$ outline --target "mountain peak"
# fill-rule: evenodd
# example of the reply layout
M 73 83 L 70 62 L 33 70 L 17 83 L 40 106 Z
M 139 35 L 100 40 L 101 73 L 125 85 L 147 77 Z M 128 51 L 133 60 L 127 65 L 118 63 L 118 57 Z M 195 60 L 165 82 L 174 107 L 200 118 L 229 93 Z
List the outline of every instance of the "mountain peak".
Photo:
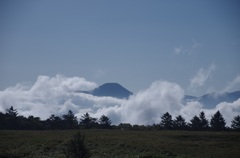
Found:
M 100 86 L 99 85 L 99 89 L 101 87 L 122 87 L 119 83 L 113 83 L 115 82 L 111 83 L 105 83 Z M 125 87 L 123 87 L 123 88 L 124 88 Z
M 95 96 L 108 96 L 117 98 L 122 99 L 127 98 L 131 95 L 134 94 L 122 86 L 118 83 L 106 83 L 102 85 L 97 88 L 93 89 L 92 91 L 84 92 L 85 93 L 91 94 Z

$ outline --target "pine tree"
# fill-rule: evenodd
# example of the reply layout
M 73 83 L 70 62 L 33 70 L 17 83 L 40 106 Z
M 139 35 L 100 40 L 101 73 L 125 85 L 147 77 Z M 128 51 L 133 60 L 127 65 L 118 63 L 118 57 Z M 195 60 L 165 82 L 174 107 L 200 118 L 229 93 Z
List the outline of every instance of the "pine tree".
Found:
M 173 125 L 174 129 L 181 130 L 187 129 L 186 128 L 187 126 L 184 118 L 180 115 L 176 117 L 174 121 L 173 119 Z
M 212 117 L 210 122 L 211 128 L 212 130 L 219 131 L 225 130 L 226 126 L 225 128 L 226 123 L 225 120 L 222 115 L 218 110 Z
M 48 126 L 47 128 L 52 129 L 63 129 L 64 127 L 64 122 L 61 117 L 57 116 L 56 117 L 53 113 L 46 121 Z
M 0 130 L 3 129 L 7 128 L 6 127 L 6 121 L 5 114 L 1 112 L 0 113 Z
M 201 122 L 200 126 L 201 130 L 205 130 L 209 128 L 209 123 L 207 119 L 205 117 L 205 113 L 203 111 L 199 114 L 199 118 Z
M 232 123 L 231 126 L 234 130 L 240 131 L 240 115 L 236 116 L 235 116 L 231 122 Z
M 201 121 L 199 117 L 195 116 L 190 120 L 190 122 L 189 126 L 190 126 L 192 130 L 201 130 Z
M 160 126 L 165 129 L 169 129 L 168 130 L 173 128 L 173 122 L 172 117 L 167 111 L 166 113 L 162 115 L 161 119 L 162 119 L 160 123 Z
M 5 119 L 6 123 L 6 128 L 9 129 L 17 129 L 19 128 L 18 125 L 19 127 L 18 122 L 18 116 L 17 118 L 18 113 L 16 109 L 12 108 L 14 107 L 12 106 L 8 109 L 6 109 Z
M 16 109 L 12 108 L 14 107 L 12 106 L 8 109 L 6 109 L 6 115 L 8 115 L 12 117 L 17 117 L 18 113 Z
M 110 128 L 111 126 L 111 120 L 106 116 L 104 115 L 103 114 L 99 120 L 99 123 L 102 129 L 103 128 Z
M 77 128 L 78 123 L 77 118 L 76 118 L 71 110 L 69 110 L 67 114 L 63 115 L 63 119 L 65 126 L 65 128 L 69 129 L 73 129 Z
M 69 142 L 67 142 L 65 150 L 64 148 L 64 153 L 66 157 L 67 158 L 89 158 L 91 155 L 89 149 L 87 148 L 87 144 L 86 144 L 84 135 L 82 135 L 79 131 Z
M 97 119 L 95 118 L 89 117 L 91 116 L 87 113 L 85 114 L 84 114 L 80 120 L 80 125 L 83 126 L 83 127 L 89 129 L 87 128 L 91 128 L 97 125 Z

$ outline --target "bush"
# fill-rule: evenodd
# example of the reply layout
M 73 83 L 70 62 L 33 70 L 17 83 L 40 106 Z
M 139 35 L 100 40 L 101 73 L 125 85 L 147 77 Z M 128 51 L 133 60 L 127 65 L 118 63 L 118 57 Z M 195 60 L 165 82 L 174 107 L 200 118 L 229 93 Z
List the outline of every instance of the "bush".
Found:
M 65 147 L 64 153 L 66 157 L 67 158 L 88 158 L 90 157 L 90 153 L 86 146 L 85 141 L 84 135 L 80 135 L 82 134 L 79 132 L 75 135 L 74 135 L 73 139 L 71 139 L 66 145 L 66 149 Z

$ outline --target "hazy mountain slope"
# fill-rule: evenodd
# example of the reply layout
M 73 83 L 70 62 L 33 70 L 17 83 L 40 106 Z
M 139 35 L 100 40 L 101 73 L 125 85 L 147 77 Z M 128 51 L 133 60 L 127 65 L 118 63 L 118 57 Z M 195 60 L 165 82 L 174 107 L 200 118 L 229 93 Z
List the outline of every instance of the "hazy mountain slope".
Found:
M 95 96 L 107 96 L 123 99 L 123 98 L 127 98 L 131 95 L 134 94 L 119 84 L 117 83 L 106 83 L 102 85 L 97 88 L 94 89 L 90 91 L 81 91 L 84 93 L 91 94 Z
M 204 105 L 205 108 L 213 108 L 218 104 L 222 102 L 233 102 L 239 99 L 240 97 L 240 91 L 234 91 L 236 92 L 227 93 L 229 92 L 221 93 L 212 93 L 206 94 L 200 97 L 190 96 L 186 95 L 183 100 L 183 104 L 184 103 L 191 101 L 197 101 Z

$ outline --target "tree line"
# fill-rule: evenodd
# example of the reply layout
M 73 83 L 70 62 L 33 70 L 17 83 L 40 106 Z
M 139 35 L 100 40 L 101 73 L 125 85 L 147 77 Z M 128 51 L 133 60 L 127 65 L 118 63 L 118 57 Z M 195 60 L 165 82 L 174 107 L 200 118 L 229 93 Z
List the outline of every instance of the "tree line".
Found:
M 91 117 L 88 113 L 84 114 L 78 122 L 77 118 L 71 110 L 70 110 L 65 114 L 60 117 L 61 116 L 56 116 L 53 114 L 47 119 L 46 120 L 42 120 L 38 117 L 30 116 L 26 117 L 19 115 L 18 114 L 17 110 L 15 109 L 11 106 L 10 108 L 6 109 L 5 113 L 0 112 L 0 128 L 1 130 L 5 129 L 16 130 L 62 130 L 66 129 L 93 128 L 111 128 L 111 121 L 107 116 L 103 115 L 98 119 L 96 118 Z
M 110 129 L 135 130 L 183 130 L 206 131 L 210 130 L 215 131 L 222 131 L 231 130 L 240 131 L 240 115 L 235 116 L 231 122 L 231 127 L 226 127 L 226 122 L 221 113 L 218 111 L 211 117 L 210 121 L 205 117 L 205 113 L 202 111 L 198 116 L 194 116 L 190 121 L 191 122 L 186 122 L 184 118 L 180 115 L 173 119 L 171 115 L 167 112 L 161 116 L 161 120 L 159 124 L 147 125 L 148 126 L 140 125 L 132 125 L 128 123 L 121 123 L 118 125 L 112 125 L 109 117 L 102 115 L 99 119 L 91 117 L 88 113 L 83 114 L 79 121 L 72 111 L 70 110 L 65 114 L 61 116 L 55 116 L 53 113 L 47 120 L 42 120 L 38 117 L 30 116 L 26 117 L 19 115 L 16 109 L 11 106 L 10 108 L 6 109 L 5 113 L 0 112 L 0 130 L 4 130 L 8 129 L 13 130 L 55 130 L 74 129 L 78 129 L 82 128 L 87 129 L 93 128 Z

